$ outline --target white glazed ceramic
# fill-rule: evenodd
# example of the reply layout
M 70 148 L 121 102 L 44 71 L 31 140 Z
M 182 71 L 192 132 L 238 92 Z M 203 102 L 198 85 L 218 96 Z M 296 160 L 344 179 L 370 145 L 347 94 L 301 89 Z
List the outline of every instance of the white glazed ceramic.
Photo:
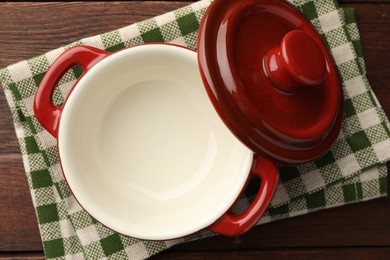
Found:
M 169 45 L 141 45 L 123 50 L 105 58 L 92 67 L 79 81 L 64 106 L 58 131 L 58 145 L 63 171 L 70 188 L 82 207 L 101 223 L 123 234 L 144 239 L 170 239 L 190 234 L 209 226 L 228 210 L 239 195 L 248 177 L 254 154 L 236 139 L 221 121 L 209 100 L 199 73 L 196 53 L 190 50 Z

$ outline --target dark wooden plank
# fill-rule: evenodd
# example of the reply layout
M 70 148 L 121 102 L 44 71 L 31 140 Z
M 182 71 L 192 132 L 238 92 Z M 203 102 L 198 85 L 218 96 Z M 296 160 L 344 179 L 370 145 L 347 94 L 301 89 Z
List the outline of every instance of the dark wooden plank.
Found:
M 219 259 L 223 258 L 228 259 L 236 259 L 240 260 L 245 259 L 310 259 L 339 259 L 343 260 L 347 255 L 350 260 L 357 259 L 361 260 L 366 259 L 387 259 L 390 254 L 390 248 L 388 247 L 383 248 L 379 247 L 365 247 L 361 248 L 316 248 L 280 249 L 265 249 L 261 251 L 250 251 L 246 252 L 240 251 L 228 251 L 230 250 L 215 252 L 189 252 L 185 254 L 174 252 L 164 252 L 150 258 L 150 260 L 169 259 L 191 260 L 206 259 Z M 43 252 L 16 253 L 10 252 L 8 253 L 0 253 L 0 260 L 17 260 L 21 259 L 36 260 L 44 259 Z
M 1 89 L 0 91 L 0 154 L 16 153 L 20 153 L 20 150 L 18 142 L 13 124 L 11 113 L 5 97 L 4 91 Z M 0 83 L 0 87 L 2 89 L 1 84 Z
M 20 260 L 24 259 L 31 260 L 40 260 L 45 259 L 43 252 L 44 251 L 40 251 L 36 252 L 0 252 L 0 260 Z
M 269 260 L 274 259 L 327 259 L 338 260 L 336 259 L 344 260 L 347 255 L 347 259 L 357 259 L 361 260 L 366 259 L 388 259 L 390 255 L 390 247 L 383 248 L 371 247 L 364 247 L 362 248 L 336 248 L 290 249 L 276 249 L 257 251 L 250 251 L 246 252 L 238 251 L 234 251 L 204 252 L 189 252 L 185 254 L 177 253 L 165 252 L 151 258 L 151 260 L 169 259 L 173 260 L 177 259 L 184 260 L 211 259 L 234 259 L 238 260 L 251 259 L 265 259 Z
M 154 2 L 132 1 L 130 2 L 68 2 L 18 3 L 0 3 L 0 20 L 1 24 L 0 31 L 0 68 L 30 57 L 43 53 L 80 39 L 86 37 L 95 35 L 126 26 L 131 24 L 175 9 L 190 4 L 187 2 L 164 2 L 166 1 Z
M 21 155 L 18 154 L 14 155 L 0 155 L 0 240 L 0 251 L 17 251 L 42 250 L 42 243 L 40 237 L 36 218 L 31 198 L 22 164 Z
M 363 4 L 367 3 L 372 4 L 389 3 L 390 1 L 390 0 L 339 0 L 337 1 L 341 4 L 356 4 L 354 3 Z M 171 2 L 190 2 L 188 3 L 195 2 L 192 0 L 164 0 L 162 1 Z M 146 2 L 144 1 L 149 2 L 149 1 L 156 2 L 160 0 L 158 0 L 131 0 L 133 1 Z M 118 2 L 114 0 L 112 1 L 102 0 L 104 1 L 99 0 L 97 1 L 93 1 L 96 2 Z
M 350 4 L 348 5 L 357 4 L 377 4 L 390 3 L 390 0 L 338 0 L 339 4 Z

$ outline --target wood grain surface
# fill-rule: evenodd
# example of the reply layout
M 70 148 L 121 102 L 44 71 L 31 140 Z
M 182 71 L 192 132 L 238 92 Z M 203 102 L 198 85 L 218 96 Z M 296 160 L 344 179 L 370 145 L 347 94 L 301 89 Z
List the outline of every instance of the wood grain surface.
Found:
M 225 258 L 245 259 L 262 258 L 266 259 L 293 258 L 335 258 L 384 259 L 390 257 L 390 198 L 383 198 L 375 200 L 309 214 L 256 227 L 243 236 L 234 238 L 218 236 L 176 246 L 152 258 L 155 259 L 174 259 Z M 119 28 L 175 9 L 187 5 L 189 1 L 131 1 L 127 2 L 17 3 L 0 3 L 0 68 L 42 53 L 79 39 Z M 22 160 L 9 109 L 3 91 L 0 92 L 0 259 L 43 259 L 42 246 L 37 223 L 23 167 Z M 381 1 L 343 0 L 341 5 L 355 8 L 361 35 L 369 80 L 387 115 L 390 116 L 390 1 Z

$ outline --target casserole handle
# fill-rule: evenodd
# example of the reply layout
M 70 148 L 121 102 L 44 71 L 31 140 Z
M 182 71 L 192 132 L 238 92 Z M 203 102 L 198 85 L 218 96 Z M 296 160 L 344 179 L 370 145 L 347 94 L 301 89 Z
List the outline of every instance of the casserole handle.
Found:
M 239 215 L 233 215 L 232 213 L 228 212 L 219 219 L 213 224 L 206 229 L 208 229 L 216 233 L 229 236 L 237 236 L 243 234 L 256 224 L 268 206 L 275 192 L 279 178 L 279 171 L 277 165 L 273 161 L 261 156 L 255 155 L 252 167 L 251 175 L 259 177 L 261 180 L 261 184 L 258 192 L 253 202 L 243 214 Z
M 64 105 L 66 101 L 60 106 L 55 106 L 52 101 L 52 96 L 55 88 L 59 81 L 66 72 L 74 66 L 79 65 L 84 69 L 83 73 L 79 79 L 94 65 L 103 58 L 109 55 L 109 53 L 96 48 L 85 46 L 77 46 L 67 50 L 58 57 L 51 66 L 43 78 L 38 88 L 34 101 L 34 113 L 37 119 L 50 134 L 57 138 L 58 127 L 61 114 Z M 72 91 L 77 82 L 72 87 L 71 91 Z

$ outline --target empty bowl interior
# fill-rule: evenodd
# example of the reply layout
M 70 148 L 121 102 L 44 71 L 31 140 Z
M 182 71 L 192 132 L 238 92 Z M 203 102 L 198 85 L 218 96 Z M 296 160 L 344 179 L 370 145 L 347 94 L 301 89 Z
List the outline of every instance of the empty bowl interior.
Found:
M 252 152 L 237 140 L 225 126 L 215 111 L 203 86 L 198 67 L 196 53 L 190 50 L 170 45 L 155 44 L 139 46 L 123 50 L 107 57 L 89 70 L 79 82 L 68 99 L 62 114 L 58 137 L 58 144 L 62 167 L 67 181 L 73 193 L 79 202 L 93 217 L 106 226 L 126 235 L 147 239 L 167 239 L 183 236 L 207 227 L 222 215 L 234 202 L 244 185 L 249 173 L 253 156 Z

